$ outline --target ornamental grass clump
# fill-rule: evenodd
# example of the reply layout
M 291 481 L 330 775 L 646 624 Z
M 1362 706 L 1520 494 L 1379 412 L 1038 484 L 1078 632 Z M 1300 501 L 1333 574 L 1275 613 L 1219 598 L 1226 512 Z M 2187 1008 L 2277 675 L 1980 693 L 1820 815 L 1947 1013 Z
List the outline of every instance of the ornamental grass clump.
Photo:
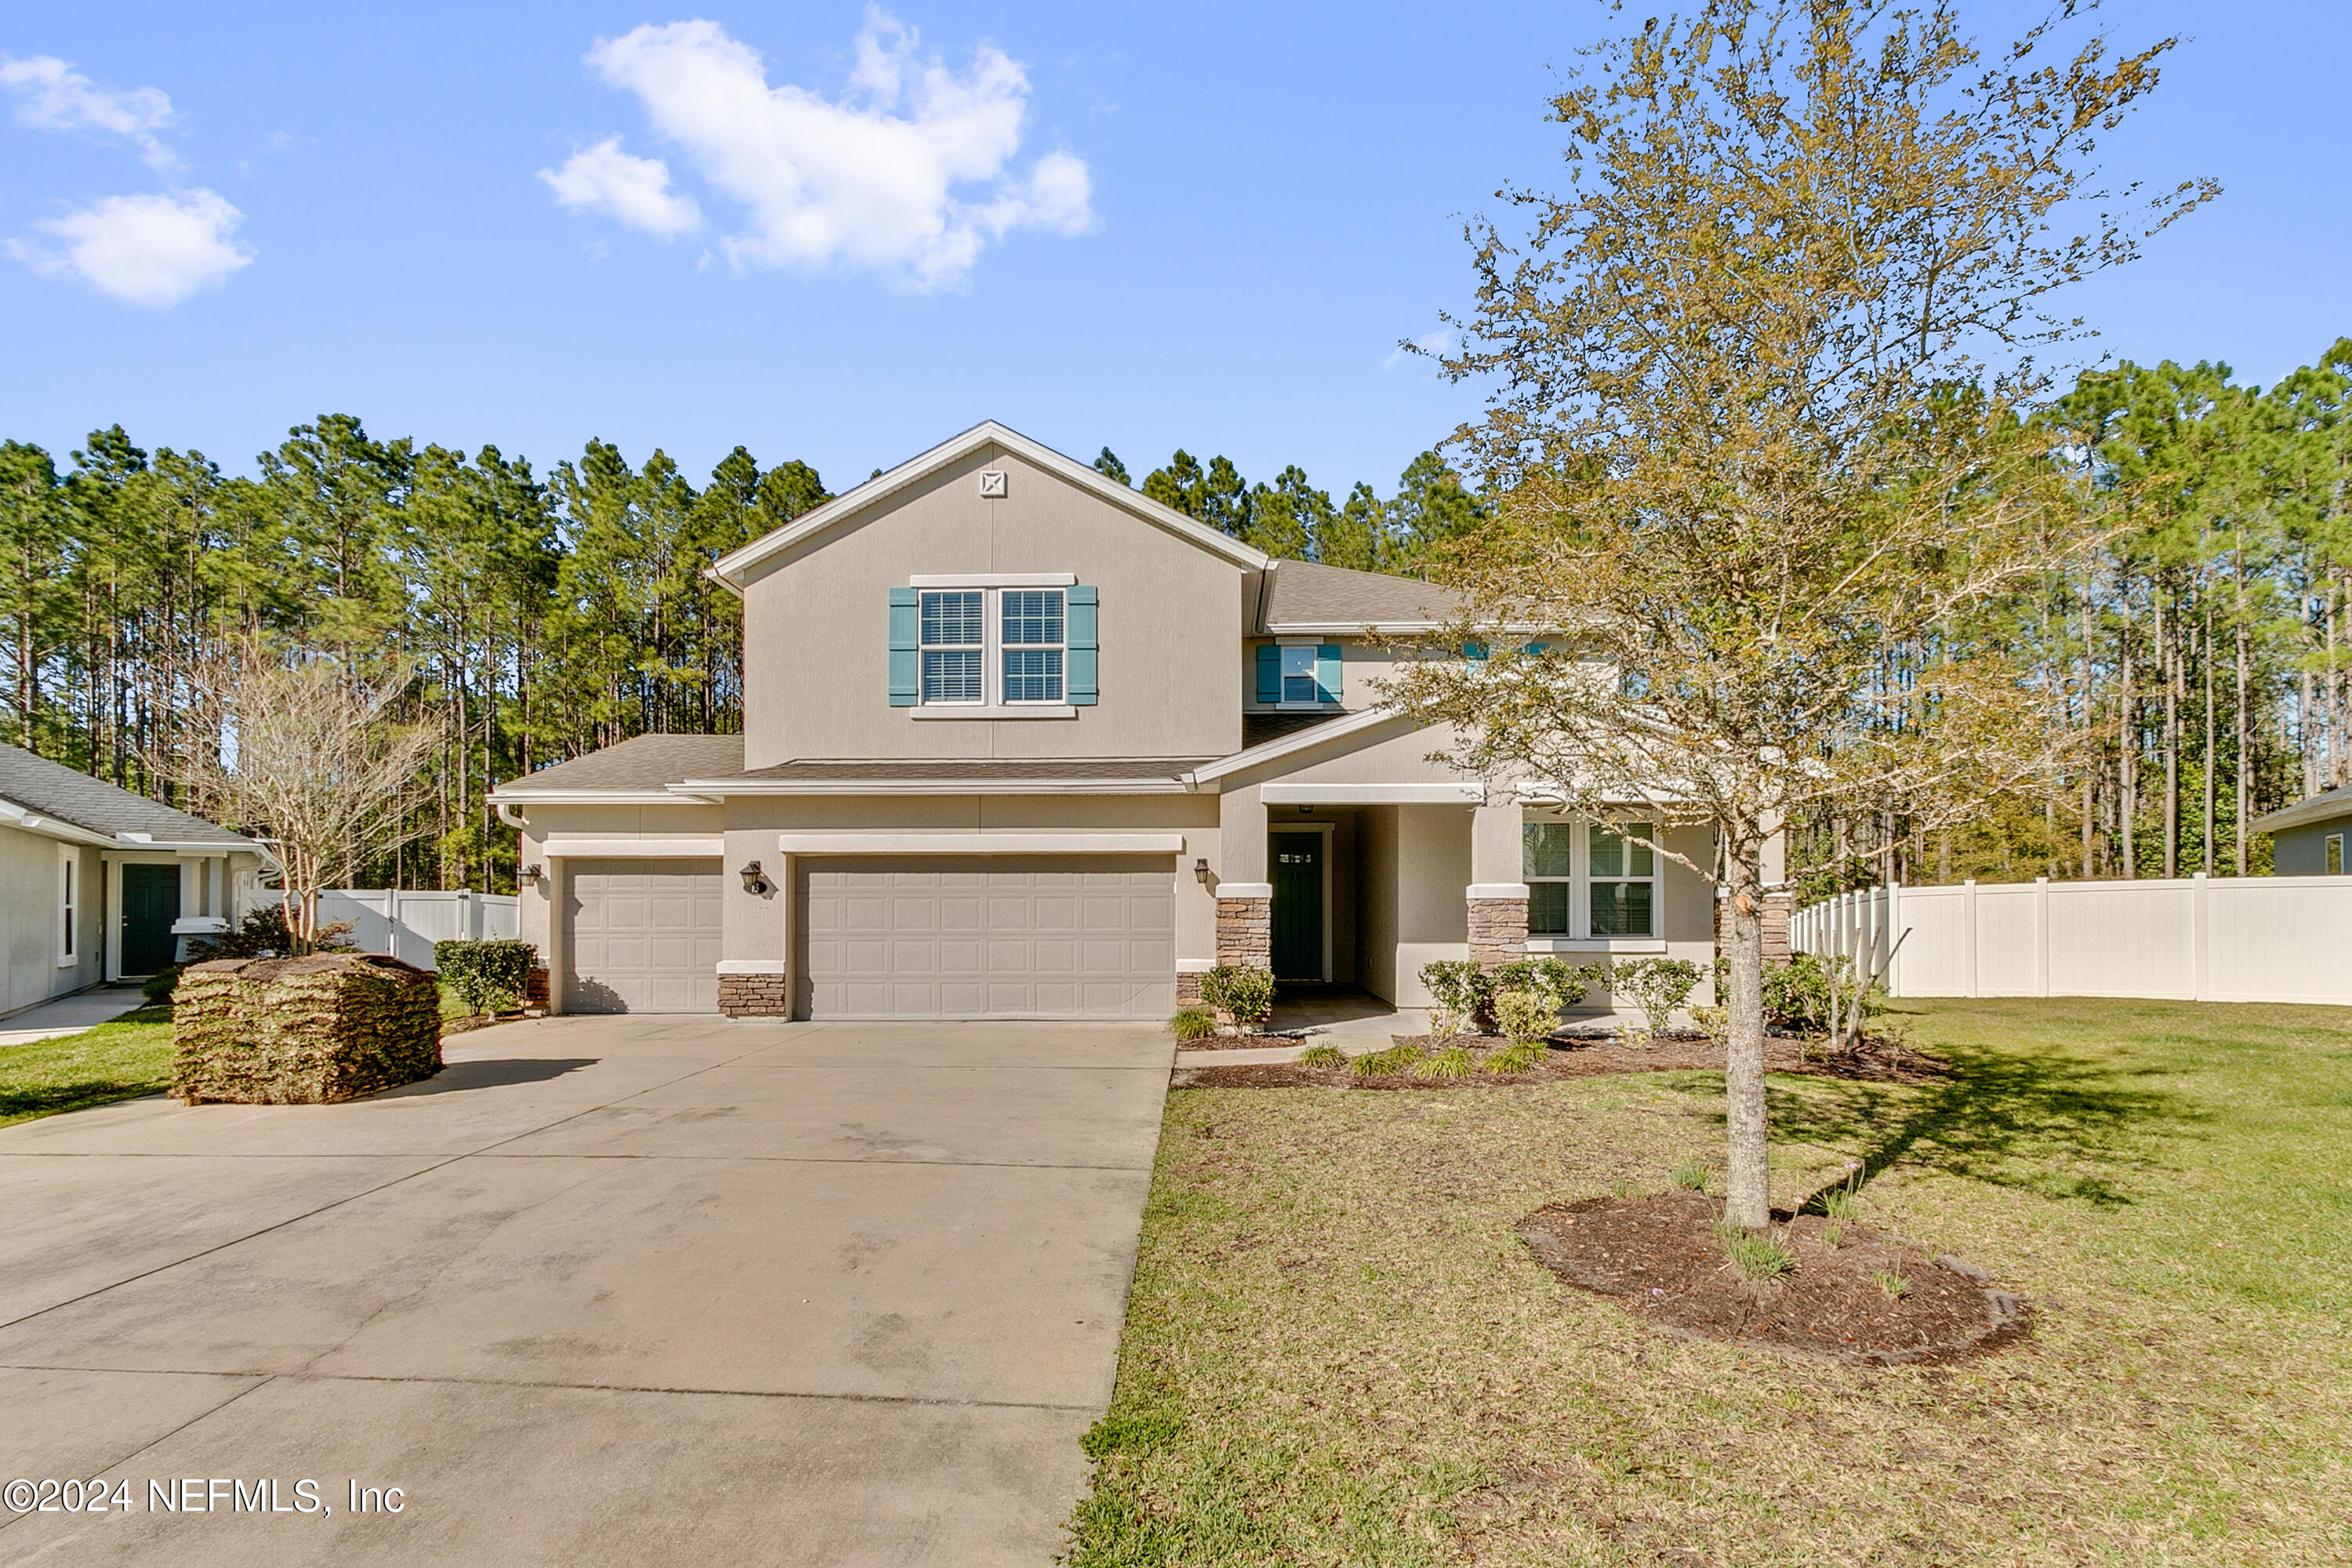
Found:
M 1782 1241 L 1768 1233 L 1749 1231 L 1727 1223 L 1717 1226 L 1727 1258 L 1745 1278 L 1752 1281 L 1774 1280 L 1788 1273 L 1793 1266 L 1793 1257 Z
M 1363 1077 L 1384 1076 L 1403 1072 L 1426 1053 L 1421 1046 L 1401 1042 L 1384 1050 L 1356 1057 L 1350 1065 L 1354 1074 Z
M 1181 1009 L 1169 1019 L 1169 1028 L 1180 1042 L 1191 1042 L 1212 1037 L 1217 1031 L 1216 1016 L 1212 1009 L 1203 1005 L 1192 1005 Z
M 224 959 L 190 965 L 182 974 L 173 1011 L 173 1095 L 191 1104 L 209 1102 L 274 1104 L 329 1103 L 373 1094 L 432 1077 L 442 1068 L 438 990 L 435 973 L 383 955 L 318 954 L 296 959 Z
M 1482 1064 L 1484 1070 L 1495 1074 L 1509 1074 L 1528 1071 L 1540 1065 L 1547 1056 L 1546 1047 L 1532 1041 L 1517 1041 L 1487 1054 Z
M 1297 1058 L 1299 1065 L 1318 1068 L 1346 1066 L 1348 1059 L 1344 1053 L 1334 1045 L 1325 1042 L 1307 1047 Z
M 1705 1192 L 1712 1169 L 1705 1161 L 1694 1158 L 1684 1161 L 1674 1169 L 1673 1181 L 1675 1188 L 1696 1192 Z
M 1414 1077 L 1430 1079 L 1459 1079 L 1468 1076 L 1473 1068 L 1468 1049 L 1456 1046 L 1436 1053 L 1416 1063 L 1412 1069 Z

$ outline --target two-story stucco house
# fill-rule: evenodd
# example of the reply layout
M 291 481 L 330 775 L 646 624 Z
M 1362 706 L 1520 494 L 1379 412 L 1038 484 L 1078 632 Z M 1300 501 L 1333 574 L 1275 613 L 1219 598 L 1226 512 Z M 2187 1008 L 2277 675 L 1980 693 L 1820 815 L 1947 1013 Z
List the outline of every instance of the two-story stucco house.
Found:
M 1382 710 L 1374 689 L 1403 637 L 1436 628 L 1449 609 L 1442 591 L 1421 582 L 1268 557 L 992 422 L 966 432 L 721 559 L 713 574 L 744 600 L 744 734 L 645 736 L 505 784 L 493 798 L 522 836 L 522 931 L 549 959 L 557 1009 L 777 1015 L 813 1019 L 1165 1018 L 1216 962 L 1270 963 L 1279 979 L 1354 984 L 1401 1006 L 1427 1002 L 1417 973 L 1433 958 L 1712 952 L 1713 900 L 1706 883 L 1652 851 L 1646 824 L 1573 820 L 1543 807 L 1539 793 L 1467 777 L 1427 759 L 1440 739 Z M 1674 848 L 1704 861 L 1707 831 L 1676 829 Z

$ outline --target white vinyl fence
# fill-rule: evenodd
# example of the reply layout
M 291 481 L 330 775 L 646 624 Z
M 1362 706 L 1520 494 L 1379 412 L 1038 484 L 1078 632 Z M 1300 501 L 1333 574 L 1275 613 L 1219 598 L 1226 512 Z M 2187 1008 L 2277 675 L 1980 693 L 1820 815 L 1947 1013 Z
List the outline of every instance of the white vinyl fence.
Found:
M 329 889 L 320 892 L 317 910 L 320 924 L 347 920 L 354 925 L 349 940 L 364 952 L 387 953 L 426 969 L 435 968 L 434 944 L 440 940 L 514 938 L 519 932 L 519 899 L 514 895 L 486 894 L 467 890 Z
M 1849 956 L 1867 972 L 1885 968 L 1894 996 L 2080 996 L 2352 1004 L 2352 877 L 2208 878 L 2189 879 L 1874 888 L 1837 897 L 1800 911 L 1791 921 L 1791 947 L 1821 956 Z

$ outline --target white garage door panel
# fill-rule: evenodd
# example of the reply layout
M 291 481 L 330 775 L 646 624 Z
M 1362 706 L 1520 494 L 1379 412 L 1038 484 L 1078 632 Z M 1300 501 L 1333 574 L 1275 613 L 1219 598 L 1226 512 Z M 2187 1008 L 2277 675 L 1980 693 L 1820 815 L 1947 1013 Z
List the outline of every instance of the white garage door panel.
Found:
M 1174 868 L 1167 856 L 985 858 L 908 857 L 807 861 L 800 880 L 798 929 L 803 933 L 802 1005 L 810 1018 L 1164 1018 L 1174 1007 Z
M 722 954 L 722 862 L 716 859 L 581 859 L 571 864 L 566 1008 L 574 1012 L 710 1013 L 717 1011 L 716 967 Z

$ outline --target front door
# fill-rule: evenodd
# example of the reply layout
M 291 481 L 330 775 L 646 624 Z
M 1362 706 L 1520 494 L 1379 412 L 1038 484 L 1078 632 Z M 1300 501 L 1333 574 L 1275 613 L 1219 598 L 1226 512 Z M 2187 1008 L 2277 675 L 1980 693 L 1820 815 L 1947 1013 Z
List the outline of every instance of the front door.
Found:
M 1327 840 L 1321 833 L 1276 833 L 1270 836 L 1269 857 L 1272 874 L 1272 965 L 1276 979 L 1319 981 L 1324 978 L 1324 858 Z
M 152 975 L 174 963 L 177 942 L 170 929 L 179 917 L 180 902 L 179 866 L 133 863 L 121 866 L 122 912 L 118 972 L 124 975 Z

